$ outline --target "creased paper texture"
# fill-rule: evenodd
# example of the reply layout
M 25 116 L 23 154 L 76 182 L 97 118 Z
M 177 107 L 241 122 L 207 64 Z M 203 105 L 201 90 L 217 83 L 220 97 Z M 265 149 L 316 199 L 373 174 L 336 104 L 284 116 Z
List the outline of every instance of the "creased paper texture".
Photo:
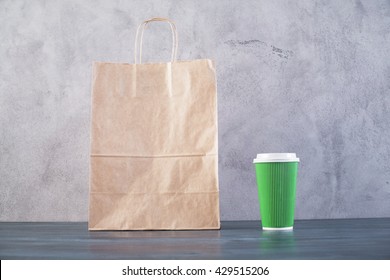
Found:
M 95 62 L 93 66 L 90 180 L 89 230 L 137 230 L 160 229 L 220 229 L 219 209 L 217 126 L 217 101 L 215 68 L 211 60 L 200 60 L 153 64 L 128 64 Z

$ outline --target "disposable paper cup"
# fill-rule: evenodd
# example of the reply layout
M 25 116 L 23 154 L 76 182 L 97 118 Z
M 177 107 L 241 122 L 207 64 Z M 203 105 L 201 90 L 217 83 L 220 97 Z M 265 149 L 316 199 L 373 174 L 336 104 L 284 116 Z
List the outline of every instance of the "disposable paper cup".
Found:
M 267 154 L 257 154 L 256 158 L 253 162 L 255 165 L 261 216 L 263 230 L 292 230 L 294 223 L 295 198 L 296 194 L 296 182 L 299 158 L 297 158 L 295 153 L 269 153 Z

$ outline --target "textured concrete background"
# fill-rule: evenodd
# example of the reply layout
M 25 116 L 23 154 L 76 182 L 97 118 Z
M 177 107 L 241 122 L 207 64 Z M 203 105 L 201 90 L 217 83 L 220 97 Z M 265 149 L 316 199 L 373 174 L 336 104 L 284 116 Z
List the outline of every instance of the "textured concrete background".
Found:
M 252 160 L 257 152 L 296 152 L 301 159 L 297 197 L 296 218 L 390 217 L 390 1 L 281 1 L 270 0 L 258 1 L 173 1 L 26 1 L 4 1 L 0 2 L 0 221 L 76 221 L 87 220 L 91 61 L 133 62 L 133 46 L 136 27 L 142 20 L 154 16 L 166 16 L 176 21 L 179 34 L 179 59 L 212 58 L 216 60 L 218 73 L 221 219 L 226 220 L 259 219 L 256 187 Z M 170 33 L 166 25 L 153 24 L 145 35 L 145 58 L 149 61 L 167 61 L 170 55 Z

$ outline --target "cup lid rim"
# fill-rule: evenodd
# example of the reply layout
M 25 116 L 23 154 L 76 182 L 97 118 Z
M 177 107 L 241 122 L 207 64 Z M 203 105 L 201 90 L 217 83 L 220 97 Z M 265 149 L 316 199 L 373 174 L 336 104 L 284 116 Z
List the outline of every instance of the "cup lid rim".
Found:
M 255 159 L 254 158 L 253 163 L 257 163 L 276 162 L 297 162 L 301 161 L 296 157 L 296 153 L 259 153 Z

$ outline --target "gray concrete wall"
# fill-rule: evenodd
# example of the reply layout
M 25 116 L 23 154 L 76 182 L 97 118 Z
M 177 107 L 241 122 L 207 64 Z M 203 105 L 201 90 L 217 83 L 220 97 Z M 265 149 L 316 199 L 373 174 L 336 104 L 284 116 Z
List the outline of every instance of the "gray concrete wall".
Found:
M 133 62 L 133 46 L 136 27 L 142 20 L 154 16 L 166 16 L 176 21 L 179 34 L 179 59 L 212 58 L 217 62 L 219 105 L 219 163 L 221 214 L 222 220 L 259 219 L 257 193 L 252 159 L 258 152 L 296 152 L 301 159 L 298 184 L 296 218 L 390 217 L 390 1 L 376 1 L 280 1 L 271 0 L 235 1 L 173 1 L 91 1 L 4 1 L 0 2 L 0 221 L 82 221 L 87 219 L 91 61 Z M 149 61 L 166 61 L 170 56 L 170 30 L 164 25 L 154 24 L 145 35 L 145 59 Z

